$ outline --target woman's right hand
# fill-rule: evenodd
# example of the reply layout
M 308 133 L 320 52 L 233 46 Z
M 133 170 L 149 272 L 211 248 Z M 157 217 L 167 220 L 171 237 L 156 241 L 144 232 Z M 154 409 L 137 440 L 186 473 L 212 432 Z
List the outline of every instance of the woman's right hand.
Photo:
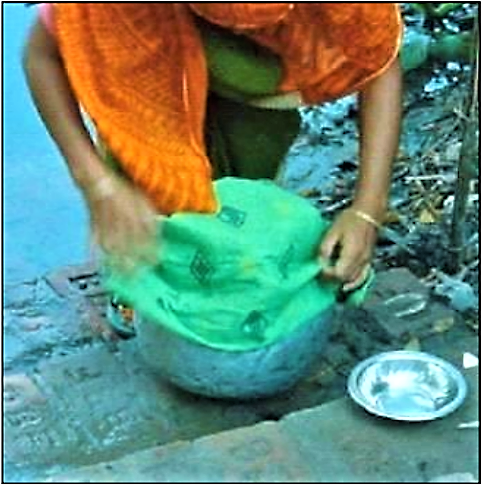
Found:
M 157 214 L 145 195 L 129 182 L 114 174 L 108 174 L 84 188 L 83 192 L 90 211 L 91 228 L 95 241 L 106 253 L 111 262 L 120 269 L 128 271 L 134 268 L 138 262 L 151 263 L 156 262 Z
M 157 214 L 145 196 L 131 184 L 107 169 L 91 139 L 80 112 L 78 101 L 73 93 L 56 39 L 48 30 L 41 21 L 37 20 L 32 29 L 25 47 L 23 60 L 25 72 L 34 102 L 46 127 L 62 153 L 74 180 L 82 192 L 89 207 L 93 234 L 97 242 L 112 261 L 127 269 L 132 268 L 137 262 L 146 260 L 153 261 L 156 251 Z

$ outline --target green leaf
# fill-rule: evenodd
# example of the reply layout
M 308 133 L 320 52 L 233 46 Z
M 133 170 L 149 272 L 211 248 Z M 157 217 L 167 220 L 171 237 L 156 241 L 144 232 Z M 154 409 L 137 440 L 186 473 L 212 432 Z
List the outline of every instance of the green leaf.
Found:
M 432 38 L 429 35 L 409 30 L 406 35 L 404 41 L 400 55 L 400 58 L 402 66 L 405 71 L 409 71 L 417 68 L 423 65 L 429 57 L 429 50 Z

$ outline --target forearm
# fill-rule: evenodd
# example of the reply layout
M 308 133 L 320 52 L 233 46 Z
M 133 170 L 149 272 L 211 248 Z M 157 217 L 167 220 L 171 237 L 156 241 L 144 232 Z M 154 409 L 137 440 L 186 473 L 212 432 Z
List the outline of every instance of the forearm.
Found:
M 380 76 L 374 80 L 361 92 L 359 97 L 360 113 L 360 171 L 353 205 L 376 219 L 382 218 L 387 207 L 393 160 L 397 152 L 400 132 L 402 97 L 402 84 L 400 66 L 398 59 Z
M 106 174 L 106 169 L 100 160 L 88 131 L 85 126 L 81 116 L 78 103 L 73 94 L 59 54 L 54 41 L 41 23 L 37 23 L 33 28 L 24 52 L 24 70 L 34 102 L 47 129 L 54 140 L 66 161 L 73 178 L 80 188 L 85 190 L 93 183 Z

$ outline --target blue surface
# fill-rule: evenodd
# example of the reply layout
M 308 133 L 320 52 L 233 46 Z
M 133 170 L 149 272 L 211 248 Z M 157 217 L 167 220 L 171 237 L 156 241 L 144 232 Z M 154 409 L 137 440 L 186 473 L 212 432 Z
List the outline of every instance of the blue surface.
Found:
M 32 279 L 63 265 L 81 262 L 87 258 L 88 225 L 86 212 L 80 195 L 71 181 L 65 165 L 54 144 L 47 134 L 30 98 L 21 66 L 22 49 L 30 26 L 36 15 L 35 8 L 25 8 L 23 3 L 3 3 L 4 30 L 3 34 L 4 80 L 3 156 L 4 250 L 3 261 L 4 283 L 9 284 Z

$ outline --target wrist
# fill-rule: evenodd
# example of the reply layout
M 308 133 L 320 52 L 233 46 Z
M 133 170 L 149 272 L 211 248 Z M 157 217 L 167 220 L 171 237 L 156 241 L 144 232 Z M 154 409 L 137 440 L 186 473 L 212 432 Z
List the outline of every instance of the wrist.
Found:
M 362 210 L 358 209 L 354 207 L 350 207 L 345 210 L 353 216 L 353 217 L 357 218 L 361 221 L 363 221 L 372 227 L 377 231 L 382 228 L 382 221 L 373 217 L 373 216 L 366 212 Z
M 380 222 L 384 219 L 387 209 L 388 202 L 387 198 L 383 196 L 375 197 L 361 197 L 357 195 L 352 201 L 351 208 L 355 210 L 361 211 L 367 214 L 372 218 Z
M 109 176 L 104 176 L 94 181 L 87 185 L 84 185 L 81 189 L 83 192 L 90 200 L 95 201 L 105 199 L 113 196 L 117 191 L 115 182 L 113 177 Z
M 116 178 L 114 174 L 102 167 L 92 166 L 90 171 L 89 169 L 89 165 L 86 163 L 82 170 L 77 173 L 73 174 L 74 181 L 81 192 L 91 200 L 97 200 L 112 196 L 116 191 Z
M 108 192 L 108 186 L 113 186 L 115 182 L 112 172 L 108 171 L 96 152 L 91 153 L 87 152 L 81 158 L 77 155 L 69 158 L 68 163 L 71 173 L 73 179 L 78 188 L 86 195 L 103 194 Z

